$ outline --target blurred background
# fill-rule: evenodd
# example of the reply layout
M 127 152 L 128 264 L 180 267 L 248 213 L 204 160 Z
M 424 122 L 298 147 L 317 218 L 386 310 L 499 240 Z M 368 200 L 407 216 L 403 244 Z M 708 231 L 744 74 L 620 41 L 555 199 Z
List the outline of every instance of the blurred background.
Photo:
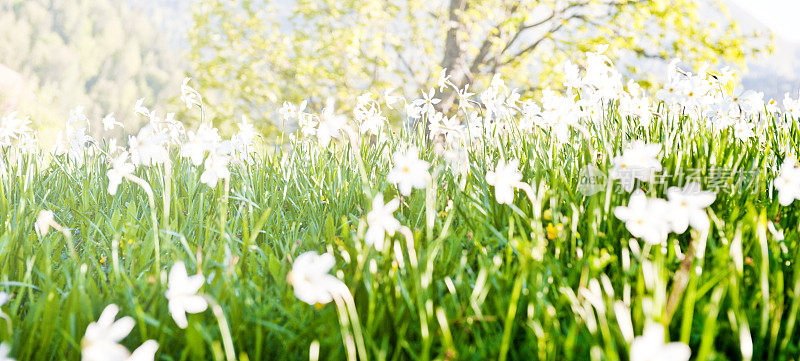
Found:
M 544 88 L 559 89 L 564 81 L 564 62 L 582 59 L 582 53 L 608 45 L 606 52 L 626 75 L 649 90 L 659 84 L 671 58 L 681 58 L 684 68 L 697 70 L 707 63 L 715 70 L 728 65 L 738 73 L 740 87 L 764 92 L 764 98 L 781 100 L 788 91 L 796 98 L 800 83 L 800 22 L 791 17 L 800 13 L 800 0 L 656 0 L 652 1 L 608 0 L 509 1 L 491 0 L 264 0 L 0 0 L 0 116 L 15 110 L 30 116 L 42 139 L 54 138 L 74 107 L 82 106 L 91 124 L 91 134 L 118 137 L 135 132 L 148 120 L 134 114 L 133 107 L 138 99 L 161 112 L 175 112 L 178 119 L 188 124 L 199 122 L 199 115 L 186 112 L 179 99 L 182 78 L 192 77 L 191 85 L 203 94 L 207 117 L 225 132 L 244 114 L 265 134 L 274 134 L 283 127 L 277 114 L 284 100 L 298 103 L 307 99 L 311 108 L 319 109 L 329 97 L 336 100 L 338 112 L 348 112 L 356 96 L 370 90 L 377 98 L 389 93 L 413 98 L 435 86 L 440 73 L 446 67 L 453 82 L 470 90 L 484 88 L 494 74 L 500 74 L 510 86 L 520 89 L 523 97 L 537 97 Z M 111 112 L 126 127 L 105 135 L 99 120 Z M 442 93 L 445 111 L 453 94 Z

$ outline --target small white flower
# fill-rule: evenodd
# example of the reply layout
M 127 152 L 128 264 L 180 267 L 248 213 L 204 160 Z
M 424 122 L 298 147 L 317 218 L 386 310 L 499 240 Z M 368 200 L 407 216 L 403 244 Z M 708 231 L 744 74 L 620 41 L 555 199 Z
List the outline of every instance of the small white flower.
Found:
M 373 200 L 372 205 L 372 209 L 367 215 L 367 222 L 369 227 L 365 236 L 365 244 L 374 246 L 376 250 L 381 251 L 384 249 L 385 234 L 392 236 L 400 228 L 400 224 L 398 220 L 394 218 L 393 213 L 399 208 L 399 200 L 395 198 L 384 204 L 382 194 L 377 194 Z
M 394 104 L 403 99 L 401 96 L 396 96 L 392 94 L 394 90 L 395 89 L 387 89 L 383 94 L 385 102 L 388 108 L 393 110 L 394 108 Z
M 469 84 L 465 84 L 463 89 L 457 89 L 458 103 L 459 108 L 463 110 L 472 109 L 474 106 L 470 98 L 476 93 L 468 92 Z
M 631 195 L 628 205 L 615 207 L 614 213 L 617 218 L 625 222 L 627 230 L 635 237 L 643 239 L 646 242 L 652 244 L 660 244 L 666 240 L 670 230 L 670 225 L 666 217 L 668 205 L 665 200 L 657 198 L 647 198 L 643 191 L 637 189 Z
M 169 140 L 168 136 L 158 129 L 152 124 L 148 124 L 141 129 L 137 135 L 129 137 L 129 146 L 131 162 L 136 165 L 142 165 L 149 166 L 157 164 L 164 164 L 169 162 L 169 152 L 167 148 Z
M 84 153 L 89 144 L 93 143 L 94 139 L 88 134 L 89 128 L 89 123 L 87 118 L 83 112 L 83 107 L 78 106 L 70 111 L 70 115 L 63 130 L 59 131 L 57 144 L 55 144 L 54 151 L 56 155 L 62 155 L 66 154 L 75 161 L 82 162 L 84 158 Z
M 423 110 L 423 108 L 418 106 L 414 103 L 413 102 L 411 103 L 406 103 L 405 108 L 406 114 L 409 119 L 418 119 L 422 116 Z
M 241 120 L 237 125 L 239 129 L 239 131 L 236 135 L 237 142 L 241 147 L 246 149 L 250 147 L 253 143 L 258 134 L 253 125 L 248 119 L 245 115 L 242 115 Z
M 202 98 L 198 92 L 194 89 L 188 85 L 191 78 L 187 77 L 183 81 L 181 87 L 181 101 L 184 102 L 187 108 L 190 109 L 194 106 L 201 106 Z
M 786 206 L 792 203 L 796 199 L 800 199 L 800 165 L 794 156 L 788 156 L 784 161 L 780 168 L 778 176 L 774 181 L 774 186 L 778 193 L 778 200 L 781 205 Z
M 357 104 L 353 111 L 355 120 L 359 127 L 359 130 L 361 134 L 381 135 L 387 121 L 387 117 L 383 116 L 379 107 L 376 102 L 372 99 L 372 94 L 368 92 L 362 95 L 357 98 Z
M 461 138 L 466 126 L 461 124 L 457 116 L 448 117 L 440 112 L 436 112 L 430 117 L 429 122 L 430 138 L 434 139 L 441 136 L 446 144 L 457 144 L 457 141 Z
M 333 294 L 344 285 L 339 279 L 328 273 L 335 264 L 335 259 L 331 254 L 327 253 L 320 255 L 313 251 L 309 251 L 298 256 L 293 263 L 292 269 L 287 277 L 288 282 L 294 287 L 295 295 L 298 299 L 311 305 L 326 304 L 332 301 Z
M 134 112 L 137 114 L 142 115 L 140 116 L 150 117 L 150 112 L 148 108 L 143 105 L 145 98 L 139 98 L 135 104 L 134 107 Z
M 221 141 L 221 138 L 217 129 L 207 124 L 202 124 L 198 127 L 197 132 L 189 131 L 187 135 L 187 141 L 181 145 L 180 155 L 185 158 L 189 158 L 195 166 L 199 166 L 202 163 L 206 153 L 215 150 Z
M 512 204 L 514 199 L 514 191 L 517 184 L 519 184 L 522 179 L 522 175 L 519 170 L 519 161 L 516 159 L 512 159 L 506 163 L 506 161 L 501 159 L 498 163 L 494 171 L 488 171 L 486 175 L 486 182 L 495 187 L 495 193 L 496 201 L 501 204 Z
M 82 343 L 82 361 L 136 361 L 153 360 L 158 346 L 157 341 L 149 340 L 145 342 L 131 354 L 126 347 L 118 343 L 129 334 L 135 324 L 133 318 L 126 316 L 115 321 L 119 308 L 114 304 L 110 304 L 103 311 L 97 321 L 88 324 Z
M 219 179 L 225 179 L 230 177 L 230 172 L 227 167 L 229 160 L 228 156 L 219 155 L 212 153 L 205 159 L 204 170 L 200 177 L 200 181 L 212 188 L 216 187 L 217 183 Z
M 0 361 L 15 361 L 15 359 L 10 357 L 10 352 L 11 350 L 9 346 L 4 342 L 0 344 Z
M 660 162 L 657 158 L 662 146 L 659 144 L 647 144 L 639 140 L 635 140 L 621 155 L 615 157 L 612 161 L 613 167 L 610 172 L 611 179 L 620 179 L 623 187 L 627 191 L 632 190 L 635 178 L 644 181 L 649 181 L 652 177 L 654 173 L 660 171 L 662 167 Z
M 30 122 L 29 117 L 18 117 L 18 112 L 14 111 L 5 116 L 0 119 L 0 146 L 9 146 L 12 140 L 19 138 L 30 133 L 31 129 L 29 128 Z
M 668 215 L 673 232 L 680 234 L 685 232 L 689 225 L 698 231 L 703 232 L 707 231 L 709 227 L 709 221 L 708 216 L 704 209 L 709 206 L 714 202 L 716 196 L 714 192 L 708 191 L 701 191 L 699 183 L 689 183 L 684 188 L 670 187 L 667 191 L 667 197 L 669 201 Z
M 424 189 L 431 180 L 431 177 L 428 171 L 429 163 L 418 158 L 418 149 L 412 146 L 404 151 L 400 150 L 394 152 L 393 157 L 393 167 L 387 176 L 387 180 L 391 183 L 396 184 L 401 194 L 406 196 L 410 195 L 412 188 Z
M 419 107 L 421 112 L 426 114 L 431 115 L 435 112 L 435 106 L 442 101 L 435 97 L 435 89 L 431 88 L 428 93 L 422 91 L 423 98 L 421 99 L 414 100 L 412 104 L 417 107 Z
M 38 214 L 35 223 L 35 229 L 42 237 L 46 236 L 49 232 L 50 227 L 55 223 L 54 213 L 49 210 L 41 210 Z
M 443 92 L 445 87 L 450 84 L 452 84 L 451 79 L 451 75 L 447 74 L 448 69 L 444 67 L 440 72 L 439 76 L 437 80 L 437 85 L 439 89 L 440 92 Z
M 790 97 L 789 93 L 786 93 L 783 100 L 784 114 L 788 117 L 790 121 L 795 121 L 800 115 L 800 95 L 797 100 Z
M 325 107 L 320 115 L 319 121 L 317 125 L 316 134 L 320 147 L 325 148 L 328 146 L 333 138 L 339 139 L 341 137 L 341 133 L 346 125 L 346 118 L 340 114 L 335 114 L 334 103 L 334 98 L 329 98 L 326 103 Z
M 124 125 L 117 121 L 115 117 L 114 118 L 114 113 L 109 113 L 111 114 L 106 115 L 102 120 L 103 127 L 105 131 L 113 130 L 115 126 L 124 127 L 122 126 Z
M 135 169 L 134 165 L 128 162 L 128 152 L 123 152 L 111 161 L 111 169 L 108 170 L 107 175 L 109 182 L 107 190 L 109 194 L 114 195 L 125 176 L 132 174 Z
M 170 271 L 168 278 L 168 288 L 165 294 L 169 302 L 168 307 L 171 314 L 177 325 L 181 328 L 186 328 L 188 324 L 186 313 L 197 313 L 205 311 L 207 307 L 207 301 L 201 296 L 197 294 L 205 281 L 204 275 L 200 274 L 188 276 L 184 262 L 178 261 L 173 266 Z
M 752 123 L 748 122 L 739 122 L 734 125 L 734 136 L 742 141 L 746 141 L 755 135 L 753 128 L 756 126 Z
M 654 323 L 650 323 L 644 330 L 643 335 L 635 338 L 631 344 L 630 349 L 630 361 L 688 361 L 691 355 L 691 350 L 686 344 L 678 342 L 665 343 L 665 333 L 662 325 Z
M 77 123 L 82 122 L 88 124 L 89 121 L 87 116 L 84 113 L 84 107 L 82 106 L 78 106 L 70 110 L 69 116 L 68 123 Z

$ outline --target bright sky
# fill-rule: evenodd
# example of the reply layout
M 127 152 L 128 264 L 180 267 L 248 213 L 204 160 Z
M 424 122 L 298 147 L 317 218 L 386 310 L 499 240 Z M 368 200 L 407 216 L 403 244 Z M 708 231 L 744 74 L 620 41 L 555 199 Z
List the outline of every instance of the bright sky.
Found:
M 797 18 L 800 13 L 800 0 L 729 0 L 730 3 L 734 4 L 746 12 L 773 31 L 776 36 L 788 41 L 796 43 L 800 43 L 800 19 Z

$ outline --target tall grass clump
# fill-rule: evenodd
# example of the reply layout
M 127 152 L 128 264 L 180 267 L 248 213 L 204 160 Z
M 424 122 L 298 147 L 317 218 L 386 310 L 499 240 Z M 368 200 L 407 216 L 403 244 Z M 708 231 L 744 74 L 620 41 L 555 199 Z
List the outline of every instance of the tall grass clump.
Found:
M 244 118 L 237 133 L 225 140 L 202 116 L 202 97 L 184 81 L 181 98 L 202 120 L 190 131 L 174 118 L 137 105 L 135 111 L 150 121 L 121 148 L 114 141 L 88 138 L 87 120 L 79 108 L 72 112 L 54 152 L 43 153 L 25 118 L 13 112 L 0 121 L 0 318 L 0 359 L 227 360 L 303 359 L 448 360 L 797 360 L 799 353 L 800 274 L 797 270 L 800 174 L 797 160 L 799 101 L 788 96 L 781 106 L 733 87 L 730 73 L 705 71 L 694 75 L 673 67 L 666 85 L 653 98 L 622 78 L 603 54 L 589 53 L 582 72 L 569 72 L 566 92 L 544 91 L 542 101 L 523 100 L 498 77 L 479 95 L 460 88 L 451 115 L 439 112 L 436 88 L 415 100 L 367 93 L 354 101 L 352 114 L 338 114 L 331 102 L 318 114 L 286 102 L 279 121 L 297 128 L 280 143 L 266 142 Z M 402 126 L 390 127 L 388 116 L 402 117 Z M 452 85 L 445 76 L 437 84 L 439 92 Z M 119 127 L 110 117 L 103 124 Z

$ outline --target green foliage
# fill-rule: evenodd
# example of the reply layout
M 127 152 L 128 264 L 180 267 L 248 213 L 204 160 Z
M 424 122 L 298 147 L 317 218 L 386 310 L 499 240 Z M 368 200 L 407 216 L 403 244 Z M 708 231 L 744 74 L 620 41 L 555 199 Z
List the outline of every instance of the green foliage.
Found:
M 563 79 L 563 63 L 603 44 L 609 45 L 608 55 L 613 59 L 626 58 L 619 66 L 642 80 L 646 86 L 656 80 L 645 75 L 640 67 L 650 62 L 663 63 L 676 56 L 692 66 L 705 62 L 743 66 L 746 57 L 768 48 L 768 42 L 757 34 L 743 34 L 721 4 L 695 0 L 601 1 L 390 0 L 320 1 L 299 0 L 295 2 L 236 0 L 232 1 L 202 0 L 194 8 L 194 27 L 190 32 L 192 72 L 202 93 L 207 95 L 215 123 L 226 124 L 243 114 L 255 120 L 261 128 L 280 130 L 280 126 L 268 123 L 278 106 L 278 99 L 299 102 L 307 98 L 321 106 L 327 97 L 334 97 L 345 110 L 352 106 L 346 102 L 365 91 L 396 89 L 408 97 L 434 86 L 440 70 L 447 67 L 457 86 L 484 87 L 494 74 L 499 73 L 527 97 L 547 87 L 559 87 Z M 450 92 L 441 107 L 446 110 L 454 97 Z
M 378 146 L 365 141 L 359 150 L 369 183 L 362 183 L 350 145 L 338 143 L 323 151 L 312 143 L 295 143 L 285 152 L 265 152 L 253 163 L 233 166 L 231 183 L 210 189 L 198 181 L 200 171 L 175 155 L 167 173 L 162 166 L 139 170 L 136 174 L 149 182 L 155 191 L 157 223 L 152 225 L 147 198 L 139 186 L 125 181 L 115 196 L 108 195 L 105 158 L 89 156 L 80 165 L 60 156 L 45 164 L 29 155 L 9 164 L 9 178 L 0 184 L 0 290 L 14 294 L 3 310 L 11 328 L 0 327 L 0 338 L 10 343 L 17 359 L 78 359 L 83 331 L 110 302 L 137 321 L 133 332 L 123 343 L 131 349 L 144 340 L 155 339 L 160 345 L 158 356 L 162 360 L 223 359 L 220 331 L 211 311 L 189 316 L 189 328 L 181 331 L 171 319 L 164 295 L 169 265 L 180 260 L 209 278 L 201 291 L 219 302 L 230 327 L 236 353 L 241 360 L 307 359 L 310 343 L 318 340 L 324 360 L 346 358 L 334 304 L 316 309 L 296 299 L 286 279 L 294 258 L 304 251 L 333 252 L 337 260 L 334 271 L 353 294 L 370 359 L 492 359 L 545 360 L 628 359 L 628 346 L 615 320 L 614 299 L 628 303 L 637 336 L 645 323 L 643 309 L 653 307 L 671 338 L 689 344 L 698 360 L 740 360 L 740 331 L 748 326 L 754 345 L 753 360 L 794 360 L 798 354 L 798 328 L 794 325 L 800 303 L 800 278 L 795 264 L 800 258 L 800 210 L 796 204 L 781 208 L 774 199 L 769 185 L 788 148 L 797 153 L 800 136 L 796 121 L 786 132 L 768 124 L 766 143 L 738 141 L 729 130 L 692 129 L 689 118 L 655 121 L 648 127 L 630 127 L 612 111 L 602 124 L 589 129 L 594 148 L 604 150 L 595 165 L 607 172 L 611 159 L 631 138 L 664 144 L 661 162 L 666 173 L 675 174 L 678 169 L 698 169 L 705 189 L 712 189 L 714 166 L 758 175 L 750 188 L 733 187 L 737 179 L 723 178 L 716 200 L 710 208 L 711 226 L 703 255 L 688 256 L 698 244 L 697 233 L 672 236 L 666 246 L 634 251 L 625 225 L 613 216 L 612 207 L 628 204 L 628 194 L 610 187 L 588 197 L 579 191 L 580 171 L 597 156 L 577 132 L 559 148 L 543 130 L 491 140 L 470 152 L 471 169 L 463 190 L 424 142 L 417 142 L 425 159 L 432 162 L 433 187 L 404 197 L 397 218 L 414 231 L 413 256 L 404 245 L 378 252 L 363 245 L 364 220 L 373 191 L 394 198 L 396 190 L 384 180 L 397 139 Z M 523 180 L 535 186 L 531 201 L 519 193 L 513 206 L 498 205 L 484 175 L 498 159 L 520 158 Z M 605 277 L 614 295 L 605 287 L 602 306 L 590 317 L 602 326 L 592 330 L 578 313 L 577 290 Z M 70 229 L 78 258 L 71 256 L 66 238 L 55 232 L 40 238 L 34 231 L 34 219 L 41 209 L 53 209 L 58 223 Z M 665 184 L 642 185 L 651 196 L 662 196 L 668 186 L 684 184 L 684 179 L 668 178 Z M 154 228 L 159 233 L 161 269 L 154 266 Z M 785 234 L 782 240 L 767 230 L 770 222 Z M 644 279 L 645 262 L 651 264 L 654 278 Z M 391 239 L 401 245 L 407 241 L 398 233 Z M 685 276 L 685 292 L 675 285 Z M 563 230 L 544 231 L 560 222 Z

